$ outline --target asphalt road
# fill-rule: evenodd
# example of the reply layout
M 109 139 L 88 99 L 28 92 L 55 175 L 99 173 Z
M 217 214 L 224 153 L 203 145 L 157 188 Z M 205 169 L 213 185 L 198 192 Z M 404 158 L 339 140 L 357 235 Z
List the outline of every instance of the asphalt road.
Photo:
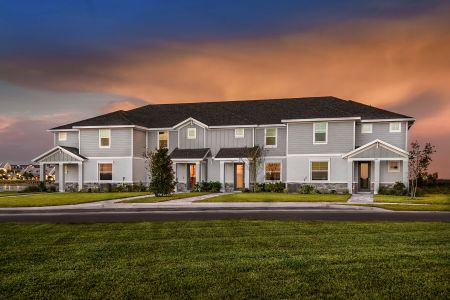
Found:
M 450 222 L 450 212 L 385 212 L 329 210 L 297 210 L 269 209 L 258 210 L 228 209 L 226 210 L 155 210 L 151 211 L 147 210 L 130 210 L 120 211 L 114 210 L 74 211 L 66 212 L 62 211 L 42 212 L 36 213 L 0 212 L 0 222 L 63 223 L 87 223 L 110 222 L 129 222 L 152 221 L 193 220 L 213 220 L 236 219 L 279 220 L 353 221 L 437 221 Z

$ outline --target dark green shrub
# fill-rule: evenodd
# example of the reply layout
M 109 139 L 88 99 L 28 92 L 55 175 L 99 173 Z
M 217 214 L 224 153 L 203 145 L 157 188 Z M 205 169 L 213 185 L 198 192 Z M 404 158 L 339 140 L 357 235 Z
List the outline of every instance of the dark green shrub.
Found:
M 314 194 L 318 192 L 313 185 L 305 184 L 304 184 L 299 187 L 298 192 L 301 194 Z
M 396 182 L 392 188 L 391 191 L 393 195 L 406 195 L 407 193 L 406 187 L 403 182 Z
M 212 181 L 210 182 L 200 182 L 195 185 L 191 190 L 193 192 L 220 192 L 222 185 L 220 182 L 216 181 Z
M 24 193 L 27 193 L 42 192 L 41 188 L 37 185 L 31 185 L 29 186 L 28 186 L 20 192 Z

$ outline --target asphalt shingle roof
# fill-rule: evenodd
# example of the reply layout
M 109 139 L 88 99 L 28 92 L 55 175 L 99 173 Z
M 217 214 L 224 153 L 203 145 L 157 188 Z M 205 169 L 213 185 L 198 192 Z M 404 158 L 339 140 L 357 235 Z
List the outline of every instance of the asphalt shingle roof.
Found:
M 217 154 L 216 154 L 215 158 L 241 158 L 248 157 L 250 152 L 249 151 L 255 148 L 242 147 L 240 148 L 221 148 Z
M 209 148 L 195 149 L 183 149 L 175 148 L 170 155 L 171 159 L 202 159 L 207 155 L 210 150 Z
M 62 148 L 70 152 L 83 159 L 87 159 L 87 158 L 79 154 L 79 149 L 74 147 L 63 146 L 59 146 Z
M 381 109 L 353 101 L 340 99 L 335 97 L 328 96 L 326 97 L 294 98 L 284 99 L 255 100 L 189 103 L 171 104 L 161 104 L 149 105 L 127 111 L 118 111 L 54 128 L 52 129 L 69 129 L 75 126 L 99 126 L 122 125 L 136 125 L 151 128 L 166 128 L 171 127 L 191 117 L 209 126 L 244 125 L 280 124 L 282 119 L 303 119 L 326 118 L 357 117 L 368 120 L 373 119 L 385 119 L 408 118 L 412 117 Z

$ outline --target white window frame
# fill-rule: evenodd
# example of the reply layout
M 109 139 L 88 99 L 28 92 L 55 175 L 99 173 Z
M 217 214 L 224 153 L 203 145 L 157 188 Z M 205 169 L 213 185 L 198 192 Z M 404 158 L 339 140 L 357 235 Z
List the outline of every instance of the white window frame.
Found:
M 390 122 L 389 125 L 389 132 L 393 133 L 397 133 L 401 132 L 402 128 L 402 126 L 401 122 Z M 393 125 L 396 124 L 400 125 L 399 126 L 399 128 L 397 129 L 393 129 Z
M 67 132 L 59 132 L 58 135 L 58 141 L 67 141 Z
M 309 162 L 309 172 L 310 182 L 330 182 L 330 178 L 331 172 L 330 173 L 331 168 L 330 159 L 310 159 Z M 327 180 L 313 180 L 312 175 L 312 163 L 314 162 L 327 162 L 328 164 L 328 171 Z
M 388 173 L 398 173 L 400 172 L 401 164 L 400 166 L 400 161 L 395 160 L 389 161 L 387 161 L 388 165 Z M 398 164 L 398 168 L 396 169 L 391 168 L 391 163 L 396 163 Z
M 373 124 L 371 123 L 362 123 L 361 126 L 361 133 L 364 134 L 369 134 L 373 133 Z
M 164 133 L 167 133 L 167 149 L 169 149 L 169 143 L 170 139 L 169 135 L 170 135 L 169 131 L 157 131 L 157 149 L 160 149 L 160 137 L 159 139 L 160 133 L 166 132 Z
M 196 139 L 196 136 L 197 128 L 193 127 L 189 127 L 188 129 L 187 127 L 187 139 Z M 193 135 L 191 134 L 193 131 Z
M 278 132 L 278 128 L 275 128 L 271 127 L 269 128 L 265 128 L 264 133 L 264 147 L 267 148 L 277 148 Z M 275 129 L 275 145 L 267 145 L 267 130 L 269 130 L 270 129 Z
M 245 129 L 243 128 L 235 128 L 234 132 L 235 138 L 244 138 L 245 136 Z
M 328 122 L 317 122 L 313 123 L 313 144 L 327 144 L 328 142 Z M 316 126 L 319 124 L 325 124 L 325 141 L 316 141 L 315 132 L 316 134 Z
M 282 182 L 283 178 L 283 166 L 281 161 L 265 161 L 264 164 L 264 182 Z M 266 165 L 269 164 L 279 164 L 280 166 L 280 180 L 270 180 L 266 179 Z
M 98 134 L 98 138 L 99 148 L 110 148 L 111 146 L 111 129 L 107 128 L 101 128 L 103 129 L 99 129 Z M 109 145 L 107 146 L 102 146 L 101 141 L 101 132 L 103 131 L 107 131 L 108 133 Z
M 114 169 L 113 162 L 111 161 L 99 161 L 97 164 L 97 176 L 98 182 L 112 182 L 113 180 L 113 173 Z M 100 165 L 103 164 L 110 164 L 111 166 L 111 180 L 101 180 L 100 177 Z

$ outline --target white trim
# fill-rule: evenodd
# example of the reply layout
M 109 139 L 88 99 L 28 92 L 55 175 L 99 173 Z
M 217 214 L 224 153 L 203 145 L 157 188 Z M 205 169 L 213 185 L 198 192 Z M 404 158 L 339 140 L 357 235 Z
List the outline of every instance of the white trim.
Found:
M 321 156 L 326 157 L 331 156 L 335 157 L 339 157 L 345 154 L 341 153 L 337 153 L 325 154 L 316 154 L 312 153 L 310 154 L 290 154 L 286 156 L 289 157 L 323 157 Z
M 256 139 L 255 134 L 255 128 L 253 128 L 253 134 L 252 143 L 252 147 L 255 147 L 255 137 Z
M 81 132 L 80 130 L 76 130 L 78 131 L 78 148 L 80 154 L 81 152 Z
M 99 148 L 104 149 L 110 149 L 111 147 L 111 142 L 112 144 L 111 137 L 111 129 L 109 128 L 99 128 L 98 131 L 98 142 Z M 109 145 L 107 146 L 102 146 L 101 143 L 101 138 L 100 131 L 103 130 L 108 130 L 109 134 Z
M 271 127 L 269 128 L 264 128 L 264 148 L 277 148 L 278 134 L 278 128 L 274 127 L 276 128 Z M 275 145 L 267 145 L 266 141 L 267 137 L 267 132 L 266 134 L 267 129 L 275 129 Z
M 340 118 L 319 118 L 301 119 L 282 119 L 281 122 L 283 123 L 302 122 L 317 122 L 336 121 L 357 120 L 361 120 L 361 117 L 344 117 Z
M 364 145 L 360 146 L 360 147 L 349 152 L 343 155 L 343 158 L 349 158 L 354 155 L 359 153 L 367 149 L 371 146 L 377 143 L 381 144 L 382 146 L 384 145 L 387 149 L 397 153 L 401 155 L 408 156 L 409 154 L 408 152 L 395 146 L 383 141 L 379 139 L 376 139 Z M 386 160 L 386 158 L 382 158 L 382 160 Z
M 102 125 L 100 126 L 73 126 L 74 129 L 98 129 L 121 128 L 135 128 L 145 130 L 149 130 L 149 128 L 144 127 L 136 125 Z
M 388 173 L 400 173 L 400 161 L 402 160 L 389 160 L 387 163 Z M 398 164 L 398 168 L 396 169 L 391 169 L 391 163 L 393 162 L 397 162 Z
M 199 159 L 195 159 L 187 158 L 189 159 L 182 158 L 184 159 L 172 159 L 171 158 L 172 162 L 179 164 L 180 163 L 184 163 L 201 162 L 205 160 L 201 158 Z
M 286 156 L 290 155 L 289 154 L 289 124 L 286 124 Z
M 235 139 L 241 139 L 245 138 L 245 128 L 235 128 L 234 131 L 234 135 Z M 237 134 L 237 130 L 242 130 L 242 134 Z
M 348 158 L 348 161 L 377 161 L 375 160 L 382 161 L 401 161 L 405 158 L 396 157 L 398 158 Z
M 195 127 L 188 127 L 186 133 L 186 138 L 190 140 L 193 140 L 197 138 L 197 128 Z M 190 134 L 190 130 L 194 130 L 193 133 L 194 133 L 192 137 Z
M 282 161 L 275 160 L 273 161 L 269 160 L 265 160 L 263 164 L 264 166 L 263 170 L 264 182 L 272 183 L 273 182 L 282 182 L 283 180 L 283 165 Z M 267 180 L 266 177 L 266 164 L 268 164 L 269 163 L 273 163 L 271 164 L 278 163 L 280 166 L 280 180 Z
M 203 139 L 204 137 L 203 147 L 206 148 L 206 130 L 204 127 L 203 132 Z
M 207 128 L 212 129 L 230 128 L 250 128 L 254 127 L 252 128 L 259 126 L 255 124 L 256 125 L 230 125 L 214 126 L 210 126 Z
M 78 161 L 82 161 L 86 160 L 69 151 L 60 146 L 57 146 L 53 148 L 31 160 L 33 162 L 38 162 L 38 160 L 41 160 L 47 157 L 51 154 L 56 150 L 60 150 L 65 153 L 74 158 Z M 50 164 L 54 162 L 45 162 L 46 164 Z M 62 162 L 65 163 L 70 163 L 68 162 Z
M 244 162 L 248 161 L 248 158 L 237 158 L 239 157 L 233 158 L 214 158 L 216 157 L 212 158 L 212 159 L 217 161 L 232 162 Z
M 330 182 L 331 168 L 330 158 L 326 159 L 322 159 L 310 158 L 309 161 L 309 181 L 312 183 L 328 183 Z M 313 180 L 312 177 L 312 163 L 315 162 L 324 162 L 325 160 L 328 164 L 328 171 L 327 180 Z
M 361 134 L 372 134 L 373 132 L 373 124 L 371 123 L 363 123 L 365 124 L 361 124 Z M 364 131 L 364 127 L 367 126 L 371 127 L 370 128 L 370 130 L 366 131 Z
M 399 118 L 397 119 L 373 119 L 361 120 L 362 123 L 381 122 L 396 122 L 413 121 L 417 121 L 413 118 Z
M 90 160 L 93 159 L 91 160 L 98 159 L 96 160 L 101 159 L 99 160 L 104 159 L 127 159 L 138 158 L 138 157 L 122 156 L 113 157 L 109 157 L 105 156 L 106 157 L 88 157 L 86 158 Z
M 194 124 L 204 128 L 208 128 L 208 125 L 205 124 L 191 117 L 173 126 L 172 128 L 175 129 L 182 126 L 182 125 L 186 123 L 191 122 Z
M 132 127 L 131 129 L 131 157 L 135 156 L 134 155 L 134 131 Z
M 256 126 L 262 128 L 273 127 L 286 127 L 286 124 L 263 124 L 261 125 Z
M 328 143 L 328 122 L 314 122 L 313 125 L 313 144 L 316 145 L 324 145 Z M 316 139 L 315 135 L 316 131 L 316 125 L 319 124 L 325 124 L 325 141 L 321 141 L 317 142 Z
M 47 132 L 73 132 L 78 131 L 78 129 L 48 129 Z
M 392 133 L 401 133 L 402 131 L 402 123 L 400 122 L 390 122 L 389 125 L 389 132 Z M 399 125 L 399 129 L 397 130 L 398 129 L 394 129 L 393 130 L 392 125 L 395 125 L 393 124 Z

